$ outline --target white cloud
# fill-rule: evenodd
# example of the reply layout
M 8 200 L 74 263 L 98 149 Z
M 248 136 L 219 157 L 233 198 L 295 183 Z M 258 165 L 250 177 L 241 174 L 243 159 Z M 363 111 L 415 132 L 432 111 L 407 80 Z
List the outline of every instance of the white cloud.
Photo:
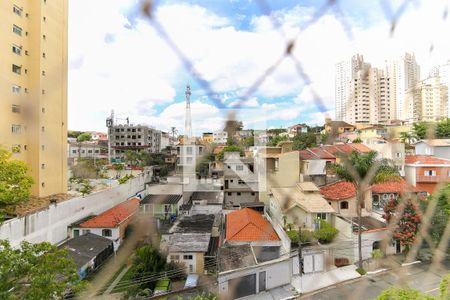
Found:
M 188 77 L 177 57 L 145 20 L 133 19 L 133 27 L 123 13 L 124 7 L 136 1 L 104 0 L 79 0 L 70 2 L 70 26 L 69 127 L 76 129 L 102 129 L 104 119 L 111 109 L 128 116 L 133 120 L 167 128 L 171 126 L 184 127 L 184 104 L 181 100 L 183 91 L 175 91 Z M 382 18 L 375 18 L 376 22 L 368 25 L 361 20 L 346 20 L 352 25 L 354 40 L 350 40 L 335 16 L 329 13 L 301 34 L 294 48 L 294 53 L 312 81 L 312 88 L 320 96 L 330 113 L 334 106 L 334 64 L 358 52 L 362 53 L 368 61 L 381 67 L 385 59 L 408 51 L 415 52 L 424 74 L 433 65 L 449 59 L 450 45 L 445 38 L 450 35 L 450 26 L 441 19 L 442 9 L 438 1 L 426 1 L 415 7 L 411 7 L 400 19 L 393 38 L 389 36 L 390 24 Z M 275 30 L 267 17 L 253 17 L 250 30 L 241 30 L 235 27 L 230 19 L 216 14 L 198 5 L 173 4 L 159 6 L 155 15 L 179 47 L 192 61 L 194 66 L 212 85 L 226 103 L 231 104 L 257 80 L 285 51 L 285 39 Z M 304 111 L 310 111 L 316 104 L 310 88 L 303 88 L 303 83 L 291 61 L 287 59 L 266 79 L 245 106 L 264 113 L 249 113 L 241 118 L 248 124 L 272 120 L 289 122 L 299 118 L 313 121 L 319 119 L 319 115 L 304 115 Z M 275 17 L 288 38 L 295 36 L 311 15 L 312 10 L 298 6 L 292 9 L 275 12 Z M 200 115 L 198 128 L 210 131 L 217 128 L 225 115 L 204 101 L 196 100 L 192 105 L 193 118 Z M 267 104 L 264 98 L 292 99 L 290 104 Z M 432 41 L 435 49 L 430 56 L 429 49 Z

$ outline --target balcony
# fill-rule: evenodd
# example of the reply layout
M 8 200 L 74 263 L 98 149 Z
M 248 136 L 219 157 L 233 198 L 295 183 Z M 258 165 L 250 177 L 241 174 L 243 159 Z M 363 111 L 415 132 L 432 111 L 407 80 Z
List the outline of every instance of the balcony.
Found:
M 416 182 L 450 182 L 450 176 L 441 175 L 439 176 L 431 176 L 417 175 L 416 180 Z

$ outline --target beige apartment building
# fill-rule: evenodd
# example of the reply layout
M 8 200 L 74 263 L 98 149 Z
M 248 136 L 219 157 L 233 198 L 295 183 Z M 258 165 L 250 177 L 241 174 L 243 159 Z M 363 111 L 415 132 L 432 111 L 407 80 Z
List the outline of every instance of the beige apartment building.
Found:
M 448 107 L 448 87 L 442 84 L 438 75 L 418 82 L 415 86 L 407 90 L 405 98 L 404 109 L 404 120 L 405 120 L 411 123 L 421 121 L 437 121 L 443 117 L 447 117 Z
M 35 182 L 32 188 L 32 195 L 40 197 L 66 192 L 67 188 L 67 7 L 67 0 L 1 0 L 0 5 L 0 19 L 3 23 L 0 27 L 0 103 L 0 145 L 13 152 L 14 158 L 24 160 L 29 166 L 31 174 Z

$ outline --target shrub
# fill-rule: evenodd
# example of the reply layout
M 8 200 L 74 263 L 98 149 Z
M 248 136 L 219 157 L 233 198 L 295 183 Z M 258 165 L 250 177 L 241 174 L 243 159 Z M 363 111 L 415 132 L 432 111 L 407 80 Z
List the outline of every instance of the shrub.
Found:
M 288 236 L 291 240 L 291 244 L 298 247 L 299 239 L 300 237 L 300 243 L 308 243 L 313 241 L 314 239 L 314 234 L 312 231 L 306 230 L 302 230 L 299 237 L 298 231 L 294 230 L 287 231 L 287 233 Z
M 356 271 L 361 275 L 365 275 L 367 272 L 362 268 L 357 268 Z
M 315 238 L 319 240 L 319 242 L 325 244 L 329 243 L 335 238 L 339 231 L 335 228 L 330 225 L 330 224 L 323 220 L 321 220 L 320 223 L 320 229 L 316 230 L 314 233 Z
M 298 245 L 299 238 L 298 236 L 298 232 L 294 230 L 290 230 L 292 231 L 287 231 L 287 234 L 291 241 L 291 244 L 294 245 Z
M 119 184 L 123 184 L 127 182 L 130 179 L 134 178 L 134 175 L 128 174 L 123 177 L 119 179 L 118 180 Z

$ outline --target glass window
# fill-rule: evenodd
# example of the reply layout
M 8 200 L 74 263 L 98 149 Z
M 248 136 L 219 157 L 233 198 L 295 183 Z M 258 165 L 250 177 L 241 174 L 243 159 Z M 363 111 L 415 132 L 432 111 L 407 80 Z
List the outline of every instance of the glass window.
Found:
M 19 105 L 13 104 L 12 107 L 12 112 L 15 113 L 21 113 L 21 106 Z
M 340 209 L 348 209 L 348 202 L 347 201 L 344 201 L 340 202 Z
M 12 71 L 15 73 L 20 75 L 21 73 L 21 67 L 14 64 L 12 64 Z
M 16 15 L 21 16 L 22 16 L 22 12 L 23 10 L 19 7 L 15 5 L 13 7 L 13 11 Z
M 112 235 L 112 230 L 110 229 L 103 229 L 102 232 L 102 236 L 109 237 L 113 236 Z
M 16 45 L 12 45 L 12 52 L 18 55 L 21 55 L 22 48 Z
M 13 32 L 20 36 L 22 36 L 22 28 L 14 24 L 13 27 Z
M 21 132 L 21 125 L 16 124 L 12 124 L 11 129 L 13 134 L 20 134 Z
M 21 86 L 16 85 L 12 85 L 12 92 L 15 93 L 20 93 L 21 89 Z
M 236 165 L 236 170 L 239 171 L 243 171 L 244 168 L 243 165 Z
M 184 255 L 183 258 L 185 260 L 192 260 L 193 258 L 193 256 L 191 255 Z
M 80 233 L 79 229 L 75 229 L 73 232 L 74 237 L 79 237 Z

